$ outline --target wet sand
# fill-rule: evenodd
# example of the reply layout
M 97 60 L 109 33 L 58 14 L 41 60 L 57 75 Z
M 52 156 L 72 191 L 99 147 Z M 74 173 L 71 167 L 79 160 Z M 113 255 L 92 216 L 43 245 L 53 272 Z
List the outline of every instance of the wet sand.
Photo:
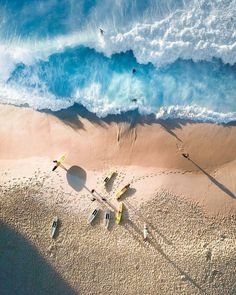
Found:
M 76 126 L 74 117 L 68 125 L 68 117 L 61 118 L 28 109 L 2 106 L 0 136 L 1 140 L 0 155 L 0 175 L 1 179 L 0 216 L 1 223 L 0 240 L 1 251 L 0 262 L 2 275 L 0 282 L 4 294 L 41 294 L 209 294 L 235 294 L 235 234 L 236 230 L 235 201 L 236 186 L 234 180 L 236 175 L 235 162 L 236 131 L 234 126 L 220 126 L 212 124 L 178 124 L 174 126 L 157 123 L 140 123 L 131 128 L 128 122 L 104 122 L 87 119 L 80 115 Z M 114 212 L 118 205 L 115 195 L 116 191 L 127 183 L 131 183 L 130 189 L 121 199 L 126 206 L 121 225 L 114 224 Z M 59 168 L 55 173 L 51 172 L 54 158 L 66 152 L 68 157 L 64 163 L 66 170 Z M 55 240 L 50 239 L 50 227 L 54 215 L 59 216 L 60 224 Z M 112 219 L 108 232 L 104 227 L 104 211 L 108 206 L 112 211 Z M 101 182 L 110 170 L 118 172 L 106 190 Z M 100 214 L 92 226 L 87 224 L 88 216 L 96 206 L 100 208 Z M 143 227 L 145 222 L 148 227 L 149 234 L 147 242 L 143 240 Z M 95 189 L 97 201 L 91 202 L 91 189 Z M 190 153 L 190 160 L 181 157 L 182 152 Z M 107 202 L 102 201 L 99 195 L 106 198 Z

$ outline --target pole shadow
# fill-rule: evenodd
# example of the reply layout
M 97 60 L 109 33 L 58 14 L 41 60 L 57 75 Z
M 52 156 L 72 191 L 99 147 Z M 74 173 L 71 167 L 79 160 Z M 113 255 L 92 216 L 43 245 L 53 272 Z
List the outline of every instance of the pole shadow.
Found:
M 152 229 L 155 232 L 161 237 L 166 244 L 170 245 L 174 246 L 173 245 L 172 241 L 168 239 L 165 235 L 148 220 L 139 212 L 138 211 L 131 203 L 126 200 L 124 202 L 127 208 L 131 209 L 139 218 L 142 222 L 147 224 L 148 228 Z
M 210 181 L 214 184 L 226 194 L 232 198 L 236 199 L 236 198 L 235 194 L 231 191 L 224 185 L 217 180 L 212 176 L 209 174 L 195 162 L 190 158 L 187 159 L 192 162 L 201 172 L 207 176 Z
M 67 171 L 66 175 L 68 183 L 74 190 L 78 192 L 82 190 L 85 186 L 87 176 L 86 172 L 82 167 L 76 166 L 71 166 Z
M 171 125 L 170 121 L 160 120 L 160 122 L 159 122 L 162 127 L 172 136 L 176 138 L 178 141 L 183 142 L 181 138 L 179 138 L 175 132 L 171 130 L 173 127 L 171 129 Z
M 129 219 L 129 214 L 127 214 L 126 218 L 123 223 L 123 225 L 125 228 L 137 243 L 141 246 L 148 247 L 149 244 L 153 249 L 157 251 L 161 254 L 163 258 L 167 260 L 180 274 L 184 276 L 186 281 L 187 281 L 192 285 L 199 290 L 201 294 L 207 294 L 205 290 L 188 274 L 184 271 L 172 260 L 170 258 L 162 249 L 158 242 L 156 240 L 152 234 L 145 242 L 143 238 L 143 233 L 139 228 L 133 221 Z
M 142 236 L 142 232 L 139 229 L 130 219 L 126 219 L 123 223 L 122 225 L 128 232 L 130 236 L 132 236 L 133 239 L 141 246 L 143 246 L 144 241 L 143 240 L 141 237 Z
M 94 193 L 93 196 L 97 196 L 99 197 L 99 201 L 102 201 L 102 203 L 105 207 L 109 208 L 109 207 L 113 209 L 115 211 L 117 211 L 116 207 L 110 202 L 109 201 L 106 197 L 102 196 L 100 193 L 95 190 L 94 189 Z M 96 200 L 98 200 L 97 197 Z
M 172 260 L 171 259 L 162 249 L 160 245 L 155 241 L 151 240 L 149 240 L 149 243 L 152 247 L 154 249 L 162 255 L 162 257 L 166 259 L 179 273 L 184 276 L 186 281 L 187 281 L 192 285 L 199 290 L 201 294 L 208 294 L 192 277 L 178 266 L 177 263 Z
M 107 230 L 110 231 L 112 230 L 115 225 L 115 212 L 111 211 L 110 216 L 110 220 L 109 225 Z

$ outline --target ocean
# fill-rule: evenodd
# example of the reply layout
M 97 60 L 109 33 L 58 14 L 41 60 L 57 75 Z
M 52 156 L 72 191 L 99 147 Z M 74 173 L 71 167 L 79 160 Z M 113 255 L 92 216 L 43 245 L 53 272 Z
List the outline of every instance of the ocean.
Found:
M 142 114 L 155 114 L 158 119 L 176 118 L 225 123 L 236 120 L 236 0 L 222 0 L 68 0 L 6 0 L 0 2 L 0 103 L 29 106 L 35 109 L 57 111 L 78 104 L 82 105 L 101 118 L 111 114 L 118 114 L 132 110 L 138 110 Z

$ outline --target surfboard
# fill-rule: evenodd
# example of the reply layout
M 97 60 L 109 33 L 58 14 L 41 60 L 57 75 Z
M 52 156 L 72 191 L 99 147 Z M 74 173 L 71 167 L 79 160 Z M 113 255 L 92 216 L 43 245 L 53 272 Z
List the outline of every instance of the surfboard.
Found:
M 56 162 L 56 164 L 53 168 L 52 171 L 55 171 L 64 161 L 66 157 L 65 153 L 64 155 L 63 155 L 57 160 L 53 162 Z

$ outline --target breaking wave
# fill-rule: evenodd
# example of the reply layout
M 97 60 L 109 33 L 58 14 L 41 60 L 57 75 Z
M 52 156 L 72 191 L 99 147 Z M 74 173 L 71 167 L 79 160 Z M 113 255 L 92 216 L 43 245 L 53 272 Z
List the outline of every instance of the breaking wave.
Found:
M 55 111 L 79 103 L 101 117 L 111 114 L 116 114 L 138 108 L 141 114 L 155 113 L 162 118 L 174 117 L 219 122 L 228 122 L 236 119 L 236 70 L 236 1 L 176 0 L 155 1 L 93 0 L 76 1 L 72 0 L 24 1 L 0 1 L 0 102 L 18 105 L 27 105 L 36 109 L 48 109 Z M 99 28 L 106 32 L 101 35 Z

